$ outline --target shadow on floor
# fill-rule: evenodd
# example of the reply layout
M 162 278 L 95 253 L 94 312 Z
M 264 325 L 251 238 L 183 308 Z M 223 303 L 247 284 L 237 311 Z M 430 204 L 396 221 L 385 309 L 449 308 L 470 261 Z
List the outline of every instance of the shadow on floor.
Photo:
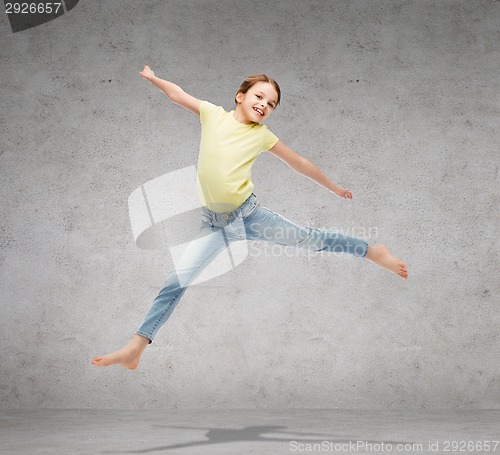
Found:
M 320 433 L 301 433 L 293 431 L 285 431 L 288 426 L 250 426 L 239 429 L 216 428 L 177 426 L 155 425 L 157 427 L 174 429 L 205 430 L 207 439 L 143 449 L 139 450 L 117 451 L 103 451 L 100 453 L 146 453 L 158 451 L 163 451 L 200 446 L 209 446 L 214 444 L 218 444 L 238 442 L 281 442 L 289 444 L 293 441 L 307 444 L 320 443 L 327 441 L 336 444 L 347 444 L 351 443 L 355 444 L 359 439 L 335 439 L 338 435 L 331 435 Z M 268 437 L 263 436 L 268 433 L 274 434 L 279 433 L 289 436 L 284 438 Z M 383 441 L 386 444 L 408 443 L 408 441 L 404 442 L 390 441 Z M 363 440 L 364 443 L 371 444 L 380 444 L 382 441 L 367 441 Z M 321 437 L 321 439 L 313 438 L 315 437 Z

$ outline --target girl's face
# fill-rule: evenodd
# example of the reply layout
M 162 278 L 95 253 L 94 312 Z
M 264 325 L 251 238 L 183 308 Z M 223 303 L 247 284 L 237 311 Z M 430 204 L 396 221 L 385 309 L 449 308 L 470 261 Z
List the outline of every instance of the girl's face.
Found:
M 236 111 L 241 118 L 242 123 L 260 123 L 267 119 L 274 110 L 277 104 L 278 95 L 273 85 L 267 82 L 257 82 L 244 94 L 240 92 L 235 96 L 238 103 Z

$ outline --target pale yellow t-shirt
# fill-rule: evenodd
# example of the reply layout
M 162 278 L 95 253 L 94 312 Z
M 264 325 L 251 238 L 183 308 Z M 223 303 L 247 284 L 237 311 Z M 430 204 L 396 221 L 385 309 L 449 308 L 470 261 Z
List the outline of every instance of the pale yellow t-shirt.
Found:
M 262 152 L 270 149 L 280 140 L 263 124 L 255 123 L 247 125 L 237 121 L 233 115 L 234 111 L 227 112 L 221 107 L 203 100 L 200 105 L 200 120 L 202 127 L 197 173 L 198 189 L 201 205 L 215 212 L 221 213 L 237 209 L 251 194 L 254 186 L 251 180 L 251 168 L 257 157 Z

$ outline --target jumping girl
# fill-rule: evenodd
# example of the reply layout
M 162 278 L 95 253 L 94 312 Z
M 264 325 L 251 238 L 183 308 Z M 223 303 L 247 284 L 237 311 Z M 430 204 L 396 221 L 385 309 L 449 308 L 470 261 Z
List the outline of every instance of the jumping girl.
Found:
M 251 168 L 258 155 L 264 151 L 268 151 L 282 160 L 295 171 L 309 178 L 341 198 L 352 199 L 351 192 L 334 184 L 311 162 L 295 153 L 273 134 L 263 123 L 276 109 L 280 102 L 281 92 L 277 82 L 263 74 L 256 74 L 245 79 L 236 93 L 235 99 L 236 109 L 229 112 L 207 101 L 202 101 L 184 92 L 179 86 L 157 77 L 149 67 L 145 66 L 140 76 L 159 88 L 174 103 L 185 108 L 200 117 L 202 131 L 197 171 L 198 191 L 201 202 L 201 235 L 191 242 L 150 309 L 145 318 L 126 346 L 110 354 L 95 357 L 92 362 L 95 366 L 108 366 L 116 363 L 131 370 L 136 369 L 144 350 L 171 314 L 187 287 L 216 256 L 233 241 L 258 240 L 316 251 L 340 252 L 363 258 L 408 280 L 407 264 L 392 255 L 384 245 L 369 246 L 365 240 L 330 230 L 299 226 L 282 216 L 260 205 L 253 191 L 254 186 L 251 180 Z

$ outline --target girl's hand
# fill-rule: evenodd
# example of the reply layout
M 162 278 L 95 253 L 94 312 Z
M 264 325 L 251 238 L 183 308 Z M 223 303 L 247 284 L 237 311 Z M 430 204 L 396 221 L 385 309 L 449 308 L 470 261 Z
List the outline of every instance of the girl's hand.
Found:
M 343 188 L 337 186 L 334 192 L 338 197 L 345 199 L 352 199 L 352 193 L 349 191 Z
M 150 68 L 150 67 L 146 65 L 143 70 L 144 71 L 139 72 L 139 75 L 145 79 L 149 81 L 150 78 L 154 77 L 154 73 Z

